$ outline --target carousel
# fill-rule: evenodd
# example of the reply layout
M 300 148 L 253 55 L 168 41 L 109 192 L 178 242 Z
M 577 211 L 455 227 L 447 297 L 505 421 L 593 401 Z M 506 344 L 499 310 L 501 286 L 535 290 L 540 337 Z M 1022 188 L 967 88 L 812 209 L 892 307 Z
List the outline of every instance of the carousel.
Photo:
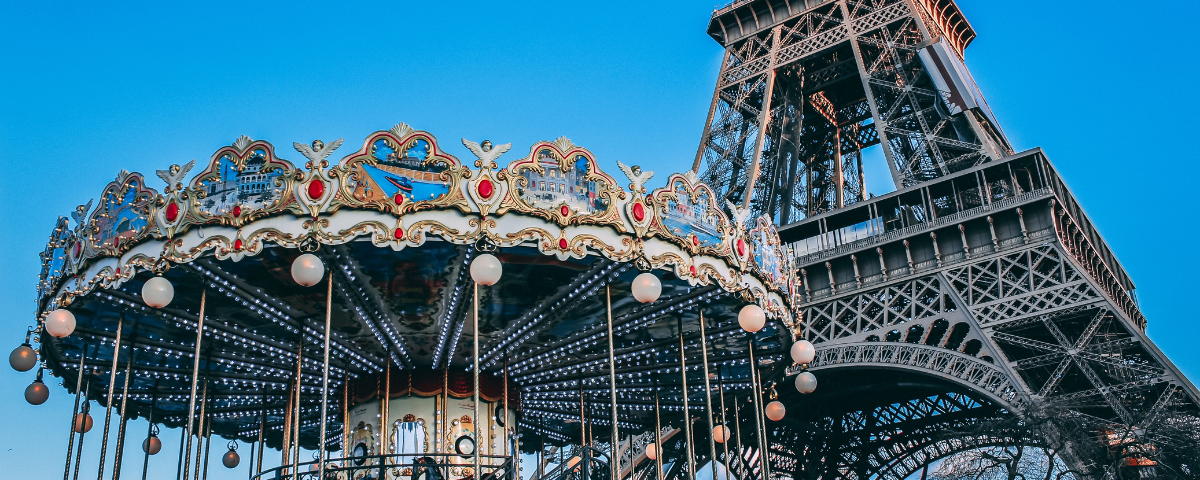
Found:
M 304 165 L 286 159 L 268 142 L 243 137 L 214 153 L 206 164 L 171 165 L 154 179 L 123 171 L 97 197 L 56 222 L 42 258 L 36 322 L 9 360 L 15 370 L 31 372 L 24 398 L 36 406 L 52 395 L 73 395 L 75 410 L 62 413 L 64 479 L 98 467 L 80 464 L 85 450 L 99 450 L 99 474 L 118 478 L 123 462 L 158 462 L 171 463 L 180 479 L 207 479 L 209 452 L 227 449 L 220 468 L 241 468 L 249 478 L 465 480 L 470 479 L 696 479 L 706 468 L 715 480 L 772 478 L 760 446 L 769 444 L 770 424 L 786 417 L 785 399 L 816 390 L 816 378 L 806 370 L 815 350 L 803 338 L 793 262 L 770 221 L 719 199 L 693 172 L 665 175 L 619 163 L 623 180 L 601 170 L 593 154 L 565 139 L 535 143 L 521 159 L 498 163 L 511 146 L 461 140 L 476 158 L 467 163 L 443 151 L 433 135 L 402 125 L 369 135 L 360 148 L 333 161 L 342 141 L 293 144 Z M 181 450 L 169 460 L 158 438 L 177 428 Z M 148 431 L 126 431 L 129 419 L 148 420 Z

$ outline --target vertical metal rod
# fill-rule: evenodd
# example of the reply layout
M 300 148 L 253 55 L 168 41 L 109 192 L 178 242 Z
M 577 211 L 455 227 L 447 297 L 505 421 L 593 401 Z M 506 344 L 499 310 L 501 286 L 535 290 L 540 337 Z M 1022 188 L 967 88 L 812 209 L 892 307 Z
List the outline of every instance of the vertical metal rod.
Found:
M 79 440 L 75 455 L 75 462 L 72 476 L 73 480 L 78 480 L 82 451 L 86 432 L 81 432 L 79 436 Z M 86 412 L 90 411 L 89 403 L 87 399 L 90 393 L 90 387 L 92 383 L 89 381 L 85 386 L 86 389 L 84 395 L 84 404 L 81 411 Z M 96 351 L 98 351 L 98 344 Z
M 186 429 L 181 429 L 180 444 L 179 452 L 177 458 L 177 480 L 181 480 L 183 472 L 182 468 L 185 457 L 184 453 L 188 434 Z
M 718 395 L 720 403 L 720 410 L 721 422 L 725 429 L 724 432 L 728 434 L 728 425 L 726 415 L 726 408 L 723 389 L 723 376 L 722 367 L 718 366 Z M 729 456 L 729 440 L 727 437 L 722 444 L 724 457 L 725 469 L 725 480 L 729 480 L 730 471 Z
M 291 445 L 289 445 L 289 452 L 291 452 L 294 444 L 294 453 L 291 458 L 292 462 L 292 476 L 299 476 L 300 437 L 300 428 L 302 423 L 301 402 L 303 383 L 303 377 L 302 372 L 304 340 L 302 332 L 298 335 L 297 356 L 296 382 L 294 398 L 294 412 L 292 416 L 292 424 Z
M 544 432 L 545 434 L 544 417 L 538 415 L 538 427 L 539 449 L 537 455 L 538 468 L 537 471 L 537 480 L 542 480 L 544 476 L 544 471 L 545 461 L 544 457 L 545 443 Z
M 381 459 L 381 464 L 386 464 L 388 451 L 390 444 L 390 430 L 389 426 L 390 420 L 390 387 L 391 383 L 390 379 L 391 361 L 390 351 L 389 350 L 386 361 L 385 374 L 381 397 L 381 412 L 380 435 L 381 442 L 379 454 L 384 455 Z
M 80 412 L 83 383 L 85 363 L 87 355 L 87 345 L 85 340 L 80 351 L 80 360 L 77 372 L 76 391 L 70 430 L 66 460 L 64 470 L 64 480 L 66 480 L 70 477 L 72 453 L 74 449 L 75 437 L 75 424 L 76 418 Z M 84 401 L 87 401 L 85 397 Z
M 655 379 L 654 397 L 655 401 L 655 431 L 654 436 L 656 475 L 656 480 L 663 480 L 663 466 L 662 464 L 663 450 L 661 434 L 661 421 L 658 382 L 657 373 Z
M 102 442 L 99 460 L 98 475 L 98 480 L 103 480 L 108 438 L 111 422 L 111 416 L 114 390 L 115 386 L 123 325 L 124 311 L 118 318 L 118 324 L 114 341 L 112 365 L 110 372 L 110 377 L 106 399 L 105 422 L 102 438 Z
M 183 473 L 184 480 L 188 479 L 188 472 L 190 463 L 191 434 L 193 430 L 193 426 L 195 407 L 195 399 L 197 388 L 197 383 L 199 378 L 200 352 L 202 342 L 206 300 L 206 293 L 207 289 L 202 286 L 202 291 L 198 318 L 197 323 L 197 333 L 194 353 L 193 351 L 194 362 L 189 402 L 187 413 L 188 418 L 185 431 L 186 439 L 186 445 L 183 450 L 188 455 L 184 458 Z
M 261 474 L 264 454 L 266 447 L 264 440 L 265 433 L 266 405 L 266 395 L 265 388 L 262 397 L 262 408 L 260 414 L 260 429 L 258 439 L 259 446 L 256 459 L 256 463 L 252 469 L 251 467 L 251 476 Z
M 479 426 L 479 406 L 480 396 L 479 373 L 479 287 L 478 283 L 473 282 L 474 301 L 473 306 L 474 311 L 472 316 L 473 328 L 473 361 L 473 393 L 474 397 L 473 408 L 473 425 L 475 445 L 473 451 L 473 476 L 477 479 L 481 477 L 480 470 L 480 450 L 482 442 Z
M 735 419 L 735 444 L 737 455 L 737 461 L 739 466 L 742 471 L 742 477 L 748 477 L 749 473 L 749 470 L 744 461 L 744 452 L 742 443 L 740 439 L 740 415 L 739 411 L 740 407 L 738 401 L 736 393 L 733 397 L 734 406 L 733 410 Z M 727 464 L 728 462 L 728 454 L 727 456 Z
M 761 411 L 759 407 L 761 392 L 757 370 L 756 360 L 754 356 L 754 339 L 752 335 L 749 340 L 749 352 L 752 398 L 752 400 L 760 452 L 760 460 L 762 464 L 762 480 L 769 480 L 769 446 L 766 439 L 765 426 L 762 421 L 761 416 Z
M 503 376 L 503 381 L 502 404 L 503 408 L 501 414 L 505 425 L 502 429 L 502 435 L 503 445 L 502 449 L 503 455 L 508 456 L 509 437 L 508 434 L 508 409 L 509 405 L 508 388 L 508 361 L 507 352 L 504 353 Z M 513 451 L 514 455 L 518 452 Z
M 618 480 L 620 475 L 618 458 L 619 434 L 617 400 L 614 344 L 611 293 L 611 286 L 606 284 L 606 303 L 608 350 L 611 403 L 611 442 L 610 471 L 612 480 Z
M 342 418 L 343 428 L 342 441 L 341 445 L 343 458 L 350 458 L 350 439 L 349 400 L 349 366 L 347 363 L 343 381 L 343 387 Z M 342 462 L 344 467 L 349 467 L 348 462 Z
M 206 373 L 204 380 L 204 385 L 202 390 L 200 411 L 199 416 L 199 427 L 196 433 L 197 441 L 196 449 L 195 453 L 196 457 L 195 472 L 193 478 L 196 480 L 200 480 L 202 458 L 201 454 L 203 450 L 207 420 L 207 412 L 206 408 L 208 403 L 207 392 L 209 384 L 209 375 Z
M 212 420 L 210 415 L 205 421 L 206 426 L 203 431 L 204 435 L 205 435 L 204 442 L 203 466 L 201 480 L 206 480 L 207 478 L 208 468 L 210 456 L 211 440 L 211 426 Z
M 116 450 L 114 457 L 114 464 L 112 478 L 114 480 L 119 480 L 121 471 L 121 465 L 123 457 L 123 450 L 128 419 L 126 414 L 129 384 L 132 371 L 133 359 L 133 345 L 132 340 L 129 346 L 130 352 L 127 362 L 124 383 L 122 391 L 122 397 L 119 414 L 120 422 L 118 429 Z
M 318 441 L 319 462 L 318 479 L 325 479 L 326 429 L 328 402 L 329 364 L 331 328 L 331 309 L 333 282 L 333 274 L 327 276 L 327 293 L 324 329 L 323 333 L 324 339 L 324 349 L 323 370 L 320 430 Z
M 708 420 L 710 456 L 710 472 L 712 476 L 712 480 L 717 480 L 716 467 L 717 461 L 715 443 L 715 427 L 713 419 L 713 415 L 711 393 L 711 385 L 709 375 L 707 352 L 706 322 L 702 308 L 699 313 L 700 337 L 700 342 L 702 349 L 702 360 L 704 377 L 705 395 L 705 404 L 706 416 Z
M 259 447 L 258 442 L 252 442 L 250 445 L 251 450 L 249 458 L 250 464 L 248 469 L 249 473 L 248 478 L 253 478 L 255 466 L 255 457 L 256 449 L 261 451 L 261 449 L 255 447 Z
M 695 480 L 695 463 L 693 447 L 694 440 L 692 433 L 689 402 L 688 398 L 687 375 L 686 356 L 683 325 L 681 316 L 678 321 L 680 344 L 680 354 L 681 388 L 683 400 L 684 426 L 689 477 L 691 480 Z
M 290 381 L 287 389 L 286 404 L 283 415 L 284 416 L 281 435 L 281 471 L 287 472 L 283 467 L 291 463 L 290 458 L 290 444 L 292 413 L 292 409 L 295 385 Z
M 148 416 L 148 426 L 146 440 L 146 447 L 150 446 L 148 440 L 153 432 L 154 424 L 154 417 L 157 401 L 157 381 L 156 379 L 154 390 L 152 390 L 152 401 L 149 415 Z M 144 455 L 142 480 L 146 480 L 149 456 L 148 448 L 144 448 Z

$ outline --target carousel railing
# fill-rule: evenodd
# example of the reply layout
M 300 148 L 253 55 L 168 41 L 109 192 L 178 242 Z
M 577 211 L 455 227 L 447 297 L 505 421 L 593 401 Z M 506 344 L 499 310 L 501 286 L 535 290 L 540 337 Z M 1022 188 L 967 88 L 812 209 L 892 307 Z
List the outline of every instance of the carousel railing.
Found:
M 351 457 L 326 460 L 324 480 L 471 480 L 475 478 L 469 470 L 473 467 L 472 458 L 456 454 L 394 454 Z M 480 455 L 480 480 L 518 480 L 517 471 L 513 457 L 497 455 Z M 299 462 L 294 471 L 292 465 L 285 465 L 266 470 L 251 479 L 258 480 L 292 479 L 297 480 L 319 480 L 318 461 Z

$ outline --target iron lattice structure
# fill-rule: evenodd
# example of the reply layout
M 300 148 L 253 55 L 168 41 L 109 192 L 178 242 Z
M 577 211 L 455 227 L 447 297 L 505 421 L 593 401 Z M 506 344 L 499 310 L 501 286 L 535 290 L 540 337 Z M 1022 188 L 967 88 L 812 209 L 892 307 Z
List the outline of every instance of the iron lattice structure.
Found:
M 1057 444 L 1056 453 L 1078 471 L 1102 475 L 1133 467 L 1141 475 L 1196 475 L 1199 470 L 1180 443 L 1195 442 L 1199 393 L 1145 335 L 1146 320 L 1137 305 L 1133 284 L 1040 149 L 1014 154 L 961 59 L 976 34 L 952 0 L 754 0 L 735 2 L 714 12 L 707 31 L 726 51 L 693 169 L 723 197 L 779 222 L 799 268 L 806 337 L 817 345 L 817 359 L 809 366 L 824 382 L 816 396 L 784 395 L 789 412 L 804 412 L 770 429 L 771 474 L 793 478 L 903 478 L 948 455 L 977 447 Z M 880 145 L 897 191 L 880 197 L 868 196 L 863 173 L 863 150 Z M 1003 425 L 1049 407 L 1082 430 L 1055 434 L 1003 427 L 980 431 L 978 425 Z

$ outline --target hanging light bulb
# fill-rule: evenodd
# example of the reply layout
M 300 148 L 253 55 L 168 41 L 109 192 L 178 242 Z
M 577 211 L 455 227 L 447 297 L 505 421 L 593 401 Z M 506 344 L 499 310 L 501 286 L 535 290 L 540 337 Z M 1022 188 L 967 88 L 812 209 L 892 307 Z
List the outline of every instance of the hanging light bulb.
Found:
M 23 372 L 28 371 L 36 365 L 37 357 L 36 353 L 32 348 L 30 344 L 30 333 L 28 330 L 26 336 L 24 343 L 14 349 L 10 355 L 10 364 L 16 371 Z
M 783 419 L 786 413 L 786 407 L 779 401 L 772 401 L 765 406 L 765 413 L 768 418 L 773 421 L 779 421 Z
M 62 338 L 72 334 L 76 326 L 76 319 L 70 311 L 60 308 L 50 312 L 47 316 L 45 322 L 45 328 L 46 332 L 55 337 Z
M 657 448 L 654 443 L 646 444 L 645 453 L 646 457 L 651 460 L 657 460 Z
M 723 425 L 719 425 L 714 428 L 712 434 L 713 438 L 716 443 L 723 443 L 727 441 L 730 437 L 730 430 Z
M 158 453 L 161 449 L 162 445 L 161 441 L 158 436 L 153 434 L 143 441 L 142 447 L 145 452 L 150 455 L 154 455 Z
M 74 431 L 78 433 L 86 433 L 91 430 L 93 423 L 93 419 L 85 408 L 85 411 L 78 413 L 73 424 Z
M 166 306 L 173 300 L 174 292 L 174 288 L 170 281 L 161 276 L 155 276 L 145 282 L 142 288 L 142 297 L 144 302 L 149 306 L 156 308 L 161 308 Z
M 488 286 L 496 284 L 501 277 L 503 268 L 501 263 L 494 255 L 485 253 L 472 260 L 470 268 L 470 273 L 473 280 L 478 284 Z
M 222 462 L 224 466 L 231 469 L 237 467 L 240 462 L 240 455 L 236 452 L 237 446 L 236 442 L 232 441 L 228 444 L 229 450 L 222 456 Z
M 805 371 L 799 374 L 795 381 L 796 388 L 800 393 L 805 394 L 812 393 L 817 387 L 817 379 L 813 373 Z
M 746 331 L 751 333 L 759 331 L 765 326 L 766 318 L 765 313 L 762 308 L 755 304 L 750 304 L 745 306 L 739 311 L 738 318 L 739 325 Z
M 631 284 L 631 288 L 634 298 L 642 303 L 651 303 L 657 300 L 661 294 L 662 288 L 660 280 L 652 273 L 646 272 L 638 275 Z
M 790 349 L 790 353 L 791 357 L 796 364 L 805 365 L 811 363 L 815 357 L 815 348 L 812 343 L 804 339 L 802 339 L 795 342 Z
M 48 399 L 49 393 L 48 387 L 43 383 L 42 376 L 42 369 L 39 369 L 35 381 L 28 386 L 25 391 L 25 399 L 32 405 L 39 405 L 43 403 Z
M 291 269 L 291 273 L 293 278 L 296 283 L 302 286 L 309 287 L 317 284 L 323 278 L 325 270 L 323 263 L 316 255 L 310 253 L 306 253 L 294 259 Z

